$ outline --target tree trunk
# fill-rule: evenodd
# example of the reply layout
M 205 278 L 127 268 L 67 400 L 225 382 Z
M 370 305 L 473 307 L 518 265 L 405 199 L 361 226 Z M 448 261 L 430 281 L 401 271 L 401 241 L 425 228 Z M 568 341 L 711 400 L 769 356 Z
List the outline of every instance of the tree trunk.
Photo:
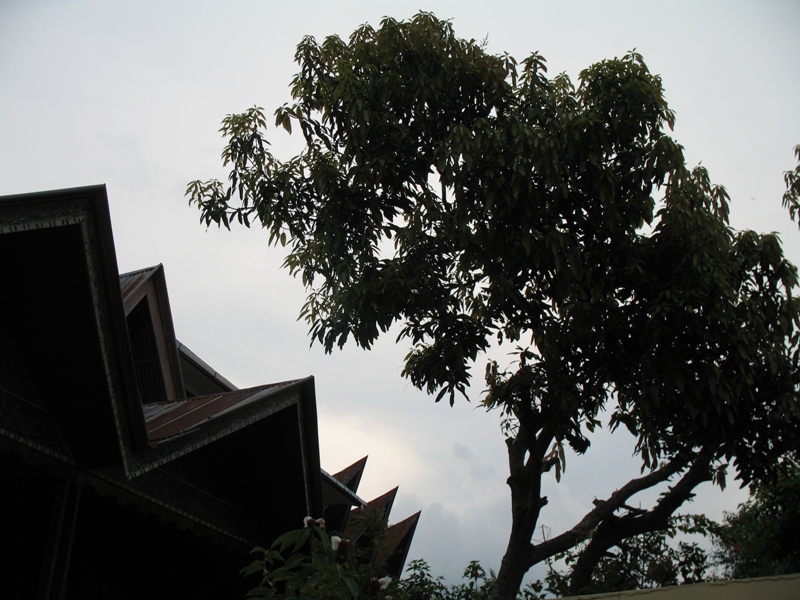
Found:
M 531 567 L 530 558 L 531 537 L 519 534 L 513 526 L 507 549 L 503 559 L 495 581 L 491 589 L 490 600 L 515 600 L 522 583 L 524 576 Z
M 547 502 L 541 498 L 542 459 L 546 448 L 552 438 L 547 431 L 541 432 L 538 440 L 530 433 L 531 429 L 521 418 L 517 438 L 507 441 L 508 446 L 510 475 L 507 481 L 511 491 L 512 523 L 508 546 L 490 594 L 490 600 L 515 600 L 524 576 L 533 564 L 533 554 L 532 539 L 538 520 L 541 508 Z
M 574 547 L 589 536 L 593 530 L 608 520 L 625 520 L 614 517 L 614 512 L 623 507 L 630 497 L 641 491 L 668 480 L 677 473 L 685 469 L 690 460 L 686 455 L 676 456 L 653 472 L 631 480 L 612 494 L 607 500 L 594 502 L 595 507 L 570 530 L 534 545 L 532 540 L 541 510 L 548 500 L 541 497 L 541 480 L 544 462 L 542 453 L 532 451 L 527 462 L 523 462 L 526 451 L 519 434 L 515 440 L 508 440 L 509 459 L 512 475 L 508 479 L 512 503 L 512 528 L 508 546 L 490 595 L 490 600 L 515 600 L 524 576 L 531 567 L 559 553 Z M 693 465 L 680 481 L 664 496 L 650 513 L 650 518 L 660 518 L 663 512 L 670 514 L 688 498 L 696 485 L 709 477 L 709 455 L 702 453 L 695 460 Z M 537 449 L 547 446 L 552 438 L 544 431 L 535 442 L 526 447 Z M 596 547 L 602 544 L 593 541 L 590 545 Z

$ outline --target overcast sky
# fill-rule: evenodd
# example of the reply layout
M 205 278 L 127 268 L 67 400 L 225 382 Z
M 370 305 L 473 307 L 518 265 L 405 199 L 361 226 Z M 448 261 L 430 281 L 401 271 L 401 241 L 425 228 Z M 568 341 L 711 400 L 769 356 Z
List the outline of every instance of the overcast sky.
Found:
M 317 347 L 309 348 L 306 325 L 295 320 L 305 296 L 301 284 L 279 268 L 283 257 L 259 230 L 206 231 L 184 197 L 187 181 L 225 176 L 219 157 L 223 145 L 217 131 L 222 117 L 257 104 L 271 111 L 290 99 L 287 86 L 296 70 L 293 51 L 303 36 L 348 35 L 361 23 L 378 24 L 383 15 L 405 20 L 421 8 L 453 21 L 458 36 L 487 40 L 490 53 L 508 52 L 520 60 L 533 50 L 545 55 L 551 76 L 565 70 L 573 79 L 591 63 L 636 49 L 663 79 L 668 101 L 677 114 L 675 133 L 691 164 L 702 162 L 732 196 L 732 225 L 781 233 L 789 257 L 800 263 L 800 235 L 782 208 L 783 172 L 794 167 L 793 147 L 800 143 L 800 2 L 497 1 L 493 2 L 397 2 L 137 1 L 0 0 L 0 195 L 103 183 L 107 185 L 120 272 L 164 263 L 177 336 L 187 346 L 240 387 L 315 375 L 323 468 L 332 473 L 370 454 L 360 493 L 367 500 L 400 485 L 392 521 L 423 511 L 410 558 L 426 557 L 435 572 L 454 581 L 472 558 L 496 570 L 504 550 L 510 522 L 505 449 L 496 414 L 486 414 L 472 404 L 438 405 L 399 377 L 405 349 L 387 336 L 369 353 L 351 347 L 327 356 Z M 563 483 L 548 482 L 542 535 L 557 534 L 590 510 L 592 498 L 605 496 L 638 473 L 630 439 L 601 434 L 586 457 L 569 457 Z M 717 518 L 747 496 L 734 485 L 723 494 L 707 485 L 690 509 Z M 273 130 L 274 154 L 286 158 L 299 142 Z M 475 368 L 474 399 L 480 398 L 482 363 Z

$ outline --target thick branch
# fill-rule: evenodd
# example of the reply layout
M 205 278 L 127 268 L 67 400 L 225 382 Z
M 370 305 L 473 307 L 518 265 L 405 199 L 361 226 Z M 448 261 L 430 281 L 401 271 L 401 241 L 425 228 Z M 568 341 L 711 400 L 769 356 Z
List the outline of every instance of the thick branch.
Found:
M 517 434 L 513 439 L 508 439 L 507 442 L 509 453 L 509 473 L 513 475 L 517 469 L 520 469 L 525 463 L 525 458 L 526 452 L 536 456 L 536 433 L 539 427 L 537 416 L 539 416 L 528 403 L 521 401 L 511 403 L 513 413 L 517 420 L 518 425 Z
M 631 513 L 619 517 L 611 515 L 600 523 L 591 541 L 582 552 L 572 571 L 570 582 L 570 593 L 578 593 L 591 583 L 591 575 L 594 568 L 609 549 L 628 538 L 645 533 L 667 529 L 669 523 L 669 519 L 680 506 L 692 496 L 694 488 L 701 483 L 711 479 L 710 465 L 711 461 L 711 453 L 703 452 L 696 457 L 691 466 L 679 481 L 665 493 L 651 510 Z
M 616 491 L 606 501 L 595 501 L 595 508 L 585 515 L 581 521 L 571 529 L 553 538 L 531 546 L 530 556 L 532 565 L 573 547 L 588 537 L 591 532 L 602 522 L 612 516 L 614 512 L 623 506 L 634 495 L 644 490 L 666 481 L 676 473 L 684 469 L 691 460 L 683 455 L 678 455 L 658 469 L 644 476 L 633 479 Z
M 540 501 L 541 491 L 541 476 L 545 469 L 545 456 L 548 446 L 553 441 L 553 436 L 549 429 L 545 427 L 540 430 L 537 436 L 535 425 L 526 421 L 520 420 L 518 434 L 514 439 L 508 441 L 510 475 L 507 481 L 511 489 L 512 501 L 512 517 L 516 523 L 519 518 L 519 524 L 526 530 L 528 522 L 532 521 L 531 528 L 535 527 L 535 523 L 542 505 Z

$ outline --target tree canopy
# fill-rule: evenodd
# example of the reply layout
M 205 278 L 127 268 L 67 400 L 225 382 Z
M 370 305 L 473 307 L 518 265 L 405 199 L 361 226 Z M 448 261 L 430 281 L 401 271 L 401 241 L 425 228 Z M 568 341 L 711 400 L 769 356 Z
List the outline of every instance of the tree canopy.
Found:
M 377 29 L 364 24 L 349 38 L 303 39 L 296 51 L 300 71 L 291 84 L 293 102 L 275 110 L 275 126 L 302 133 L 306 147 L 285 161 L 270 154 L 265 113 L 259 106 L 223 119 L 224 163 L 230 170 L 229 182 L 195 181 L 186 190 L 206 224 L 258 223 L 269 232 L 269 242 L 289 247 L 285 266 L 305 283 L 309 294 L 302 310 L 312 337 L 330 351 L 351 338 L 365 349 L 397 323 L 409 349 L 402 372 L 416 386 L 451 402 L 468 392 L 473 364 L 495 343 L 515 346 L 519 362 L 509 367 L 487 362 L 485 406 L 505 413 L 513 523 L 508 549 L 491 592 L 493 598 L 513 598 L 529 567 L 592 537 L 572 573 L 575 591 L 606 550 L 625 537 L 666 528 L 668 519 L 702 480 L 724 483 L 726 465 L 732 464 L 743 483 L 772 476 L 784 456 L 798 448 L 798 313 L 796 268 L 785 259 L 777 236 L 729 228 L 727 193 L 701 168 L 688 168 L 680 146 L 668 134 L 676 118 L 665 102 L 661 78 L 651 73 L 638 53 L 599 62 L 582 71 L 576 86 L 563 74 L 548 78 L 545 59 L 535 53 L 518 63 L 512 56 L 488 54 L 479 42 L 457 38 L 450 23 L 423 12 L 406 23 L 386 18 Z M 644 473 L 595 506 L 574 528 L 539 544 L 531 541 L 543 507 L 542 477 L 563 468 L 564 444 L 583 454 L 605 414 L 612 429 L 623 426 L 636 436 Z M 672 485 L 650 510 L 631 510 L 627 501 L 638 492 L 666 481 Z

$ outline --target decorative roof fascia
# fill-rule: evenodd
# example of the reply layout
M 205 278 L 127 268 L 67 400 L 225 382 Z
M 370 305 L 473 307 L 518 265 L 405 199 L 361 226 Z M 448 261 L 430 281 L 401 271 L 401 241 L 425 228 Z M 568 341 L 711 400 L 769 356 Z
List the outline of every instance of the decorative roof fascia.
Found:
M 100 445 L 104 434 L 98 429 L 110 426 L 116 430 L 119 458 L 126 472 L 134 471 L 137 460 L 134 452 L 146 443 L 147 437 L 143 415 L 138 397 L 119 287 L 118 272 L 105 185 L 93 186 L 0 197 L 0 235 L 51 230 L 67 227 L 78 227 L 81 233 L 85 263 L 75 267 L 84 270 L 89 283 L 97 335 L 99 340 L 110 405 L 101 407 L 100 414 L 106 414 L 113 424 L 87 420 L 83 427 L 88 447 L 96 436 Z M 77 464 L 91 463 L 91 456 L 75 456 Z M 98 446 L 97 455 L 107 460 L 108 451 Z M 92 402 L 96 399 L 84 398 L 83 402 Z
M 221 387 L 225 388 L 229 391 L 234 391 L 239 388 L 209 365 L 185 345 L 176 339 L 178 354 L 184 358 L 203 372 L 211 379 L 218 383 Z
M 313 378 L 304 379 L 246 389 L 210 396 L 192 398 L 177 402 L 171 402 L 145 406 L 149 428 L 159 423 L 159 419 L 186 406 L 199 408 L 206 404 L 216 402 L 222 406 L 216 413 L 212 404 L 210 413 L 195 412 L 196 418 L 184 414 L 179 428 L 172 427 L 164 438 L 158 438 L 158 429 L 152 429 L 149 445 L 138 454 L 142 458 L 139 469 L 131 475 L 136 477 L 217 440 L 254 424 L 290 406 L 298 406 L 298 427 L 304 429 L 299 408 L 308 401 L 303 398 L 307 392 L 306 385 L 309 379 L 313 387 Z M 234 395 L 242 398 L 232 406 L 226 406 L 218 401 Z M 316 422 L 312 425 L 316 431 Z
M 359 497 L 356 493 L 336 477 L 329 474 L 322 468 L 321 472 L 323 483 L 327 485 L 342 497 L 342 499 L 351 505 L 361 508 L 366 507 L 366 502 Z
M 179 354 L 175 333 L 164 268 L 162 264 L 118 275 L 126 318 L 134 308 L 144 301 L 148 303 L 150 310 L 150 319 L 155 337 L 160 363 L 166 369 L 161 369 L 167 400 L 179 400 L 185 397 Z

